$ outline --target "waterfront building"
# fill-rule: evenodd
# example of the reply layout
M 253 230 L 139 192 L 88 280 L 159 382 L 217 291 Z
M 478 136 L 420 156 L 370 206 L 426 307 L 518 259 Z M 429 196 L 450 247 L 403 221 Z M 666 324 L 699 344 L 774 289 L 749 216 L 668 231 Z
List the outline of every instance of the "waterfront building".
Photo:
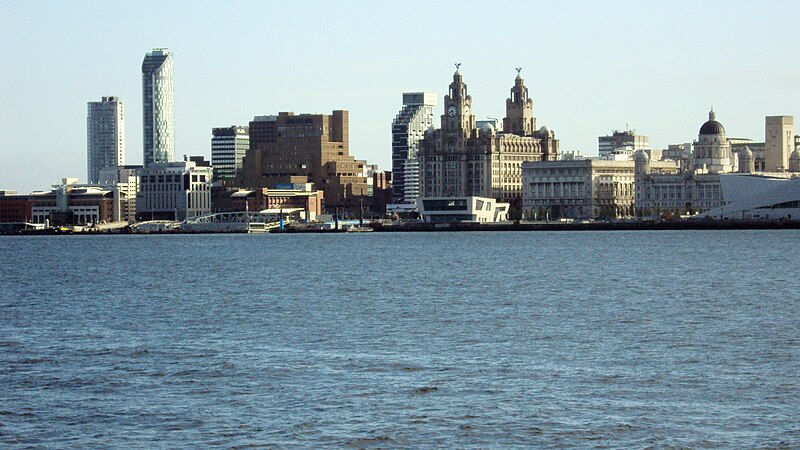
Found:
M 162 48 L 156 48 L 146 54 L 142 64 L 143 112 L 143 159 L 144 167 L 148 167 L 150 164 L 174 161 L 175 153 L 174 118 L 173 75 L 173 54 L 166 49 Z
M 98 183 L 101 169 L 109 167 L 116 167 L 125 163 L 124 114 L 123 102 L 113 96 L 105 96 L 98 102 L 88 102 L 87 123 L 87 178 L 89 183 Z
M 421 197 L 417 199 L 417 208 L 424 222 L 450 223 L 461 222 L 492 223 L 507 221 L 510 204 L 499 202 L 492 198 L 468 196 L 466 197 Z
M 721 220 L 800 220 L 800 178 L 784 173 L 766 173 L 762 174 L 726 174 L 720 175 L 720 180 L 722 195 L 725 200 L 725 204 L 700 214 L 700 217 L 705 217 Z
M 28 195 L 20 195 L 16 190 L 0 190 L 0 223 L 18 223 L 29 222 L 32 216 L 31 205 Z
M 143 166 L 137 165 L 125 165 L 121 166 L 105 168 L 100 171 L 99 185 L 107 189 L 111 189 L 114 194 L 114 206 L 113 221 L 121 221 L 134 222 L 136 219 L 136 201 L 140 186 L 140 178 L 139 173 Z
M 207 165 L 199 165 L 196 161 L 188 160 L 177 162 L 154 163 L 140 170 L 140 189 L 137 196 L 136 215 L 138 221 L 155 220 L 170 220 L 181 221 L 187 218 L 211 213 L 211 186 L 213 175 L 212 168 Z
M 716 116 L 713 110 L 709 114 L 709 119 L 701 126 L 697 140 L 693 144 L 693 150 L 687 165 L 682 165 L 680 173 L 662 173 L 652 170 L 652 163 L 648 154 L 642 151 L 635 154 L 636 177 L 635 186 L 636 216 L 641 217 L 655 216 L 668 213 L 678 215 L 696 213 L 719 207 L 724 204 L 720 181 L 720 174 L 738 171 L 738 155 L 732 152 L 723 125 L 716 120 Z
M 304 220 L 315 221 L 318 215 L 322 214 L 324 210 L 324 192 L 313 188 L 312 183 L 306 183 L 278 189 L 268 188 L 246 189 L 232 188 L 223 186 L 212 188 L 212 203 L 214 212 L 240 212 L 245 211 L 271 213 L 286 213 L 299 212 L 299 217 Z
M 419 196 L 419 174 L 420 170 L 418 157 L 419 143 L 424 137 L 424 132 L 433 126 L 434 114 L 433 109 L 436 105 L 436 94 L 425 92 L 402 93 L 403 106 L 392 123 L 392 172 L 393 176 L 392 185 L 393 200 L 395 203 L 414 204 Z
M 766 171 L 775 172 L 780 172 L 788 169 L 788 159 L 795 147 L 793 117 L 791 116 L 767 116 L 765 120 L 765 155 Z
M 249 146 L 249 127 L 232 125 L 234 126 L 219 128 L 212 128 L 211 153 L 211 164 L 213 168 L 214 177 L 214 181 L 223 182 L 234 183 L 237 176 L 242 176 L 242 163 Z
M 313 183 L 316 189 L 323 190 L 328 207 L 346 206 L 351 207 L 359 205 L 358 199 L 367 196 L 368 186 L 364 171 L 366 161 L 355 159 L 349 152 L 349 113 L 343 110 L 335 110 L 331 115 L 321 114 L 295 114 L 291 112 L 281 112 L 276 116 L 258 116 L 249 124 L 250 145 L 243 162 L 243 173 L 238 185 L 249 188 L 276 188 L 286 185 Z
M 80 185 L 76 178 L 63 178 L 61 184 L 53 186 L 51 191 L 33 193 L 28 196 L 31 206 L 31 222 L 41 224 L 48 223 L 52 226 L 69 225 L 81 225 L 94 224 L 113 221 L 114 204 L 112 191 L 98 186 Z
M 524 162 L 522 167 L 523 187 L 523 198 L 522 205 L 524 216 L 529 219 L 537 220 L 566 218 L 575 219 L 606 218 L 617 218 L 634 218 L 635 169 L 633 160 L 575 159 L 571 160 L 533 162 Z M 658 161 L 654 163 L 656 170 L 665 173 L 678 173 L 679 163 L 672 161 Z
M 522 178 L 521 169 L 523 161 L 540 161 L 557 160 L 559 156 L 559 143 L 553 132 L 546 127 L 537 128 L 533 110 L 533 102 L 519 72 L 506 102 L 506 115 L 502 132 L 497 131 L 490 123 L 478 130 L 472 108 L 472 99 L 461 74 L 457 68 L 444 101 L 445 114 L 441 115 L 441 129 L 428 129 L 420 145 L 421 197 L 484 197 L 510 203 L 518 209 L 522 194 Z
M 624 131 L 614 130 L 612 134 L 598 137 L 598 146 L 600 159 L 611 160 L 630 160 L 635 152 L 641 150 L 649 150 L 649 136 L 637 135 L 634 130 L 626 130 Z

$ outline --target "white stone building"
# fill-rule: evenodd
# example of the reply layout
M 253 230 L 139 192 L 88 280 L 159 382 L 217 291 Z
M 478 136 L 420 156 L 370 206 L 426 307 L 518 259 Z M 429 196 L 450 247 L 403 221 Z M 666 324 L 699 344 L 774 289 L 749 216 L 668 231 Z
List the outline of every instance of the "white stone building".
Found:
M 532 162 L 524 162 L 522 166 L 523 188 L 523 200 L 522 205 L 524 216 L 529 219 L 560 218 L 585 219 L 596 218 L 634 218 L 635 166 L 634 161 L 622 161 L 591 159 Z M 679 169 L 678 163 L 671 161 L 660 161 L 655 164 L 661 172 L 677 173 Z
M 167 163 L 154 163 L 140 171 L 140 190 L 137 197 L 136 216 L 138 221 L 151 220 L 172 220 L 181 221 L 187 218 L 211 213 L 211 188 L 213 173 L 212 168 L 207 166 L 199 166 L 193 161 L 184 161 Z

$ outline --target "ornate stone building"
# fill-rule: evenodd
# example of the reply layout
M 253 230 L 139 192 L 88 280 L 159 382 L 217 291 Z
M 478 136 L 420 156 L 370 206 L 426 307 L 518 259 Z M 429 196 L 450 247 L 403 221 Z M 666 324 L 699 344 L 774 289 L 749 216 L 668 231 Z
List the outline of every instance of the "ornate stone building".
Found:
M 469 95 L 461 74 L 457 67 L 444 102 L 445 114 L 441 116 L 441 129 L 429 129 L 421 142 L 419 155 L 421 176 L 421 197 L 466 197 L 473 196 L 490 198 L 511 203 L 518 208 L 522 193 L 522 161 L 553 161 L 559 158 L 559 141 L 555 139 L 555 134 L 546 127 L 536 128 L 536 120 L 533 114 L 533 102 L 521 76 L 517 75 L 510 97 L 506 102 L 506 116 L 503 122 L 504 131 L 499 132 L 489 123 L 478 130 L 472 108 L 472 99 Z
M 666 213 L 677 214 L 691 214 L 719 207 L 724 204 L 720 182 L 720 174 L 738 171 L 738 155 L 733 153 L 724 128 L 720 122 L 716 121 L 714 110 L 709 113 L 709 120 L 702 125 L 699 132 L 698 140 L 694 143 L 689 165 L 683 167 L 681 172 L 676 174 L 657 172 L 651 169 L 650 157 L 645 152 L 638 152 L 635 156 L 636 184 L 635 201 L 637 216 L 642 217 L 661 215 Z M 748 169 L 752 166 L 753 156 L 745 156 Z

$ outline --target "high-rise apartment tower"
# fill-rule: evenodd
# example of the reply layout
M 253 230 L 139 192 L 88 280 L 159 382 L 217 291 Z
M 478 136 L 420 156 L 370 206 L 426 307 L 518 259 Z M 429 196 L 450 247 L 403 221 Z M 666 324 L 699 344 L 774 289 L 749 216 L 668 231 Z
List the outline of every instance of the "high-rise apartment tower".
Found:
M 114 168 L 120 165 L 124 165 L 125 155 L 123 102 L 116 97 L 108 96 L 97 102 L 88 102 L 87 127 L 87 178 L 89 183 L 98 183 L 101 169 L 109 167 Z
M 173 55 L 167 49 L 157 48 L 145 55 L 142 65 L 143 109 L 143 161 L 145 167 L 153 163 L 174 161 L 175 146 L 174 131 L 173 65 Z
M 436 105 L 436 93 L 416 92 L 414 93 L 403 93 L 403 106 L 392 124 L 392 179 L 393 201 L 397 203 L 405 203 L 414 204 L 419 194 L 419 161 L 417 157 L 420 142 L 424 137 L 425 131 L 433 126 L 434 114 L 433 109 Z

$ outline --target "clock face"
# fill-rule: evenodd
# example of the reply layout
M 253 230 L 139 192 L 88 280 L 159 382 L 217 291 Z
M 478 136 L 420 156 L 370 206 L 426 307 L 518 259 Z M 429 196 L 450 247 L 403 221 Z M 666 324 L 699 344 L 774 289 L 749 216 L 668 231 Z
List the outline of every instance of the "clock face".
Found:
M 447 114 L 451 117 L 455 117 L 457 110 L 455 106 L 454 105 L 450 105 L 447 110 Z

